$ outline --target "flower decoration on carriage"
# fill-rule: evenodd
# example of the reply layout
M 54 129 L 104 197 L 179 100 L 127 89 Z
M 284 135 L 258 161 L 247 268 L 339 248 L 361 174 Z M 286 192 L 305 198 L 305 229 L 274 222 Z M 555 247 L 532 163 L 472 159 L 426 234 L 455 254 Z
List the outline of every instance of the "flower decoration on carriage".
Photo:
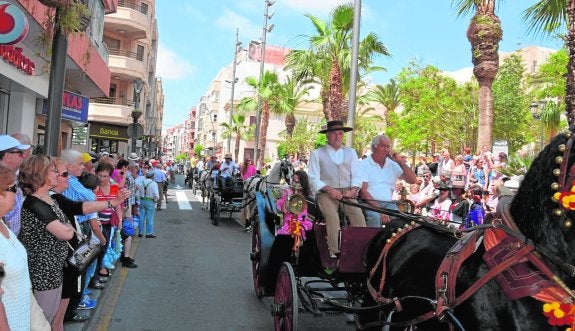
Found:
M 548 319 L 549 324 L 553 326 L 568 326 L 567 331 L 575 331 L 575 304 L 571 303 L 566 304 L 557 302 L 553 302 L 549 303 L 545 303 L 543 306 L 543 313 Z
M 556 192 L 553 196 L 554 200 L 555 200 L 564 208 L 568 210 L 575 210 L 575 185 L 572 185 L 571 189 L 568 191 L 560 192 Z

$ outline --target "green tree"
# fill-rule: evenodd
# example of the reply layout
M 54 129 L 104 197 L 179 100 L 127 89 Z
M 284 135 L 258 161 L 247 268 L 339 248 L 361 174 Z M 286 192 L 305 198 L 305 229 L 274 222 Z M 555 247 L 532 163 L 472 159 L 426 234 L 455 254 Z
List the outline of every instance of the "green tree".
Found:
M 383 116 L 383 121 L 384 119 L 387 128 L 389 128 L 394 118 L 395 113 L 400 104 L 399 93 L 399 88 L 395 80 L 391 79 L 389 83 L 384 86 L 379 84 L 375 86 L 367 92 L 366 97 L 367 101 L 372 101 L 380 104 L 384 106 L 385 108 Z
M 291 136 L 289 136 L 286 131 L 280 134 L 286 139 L 278 145 L 278 156 L 281 150 L 282 155 L 309 155 L 312 150 L 315 149 L 315 142 L 318 136 L 322 136 L 318 132 L 320 129 L 321 123 L 310 122 L 305 118 L 297 121 Z
M 277 108 L 275 109 L 275 113 L 285 116 L 284 122 L 288 136 L 292 135 L 296 122 L 295 112 L 298 106 L 304 101 L 304 97 L 308 95 L 309 90 L 313 88 L 311 85 L 304 85 L 298 84 L 296 80 L 290 77 L 289 76 L 286 82 L 277 86 Z
M 528 31 L 536 34 L 540 33 L 548 35 L 556 34 L 561 31 L 567 30 L 565 38 L 566 47 L 568 51 L 568 60 L 566 69 L 566 82 L 565 86 L 566 92 L 564 100 L 567 117 L 570 125 L 574 124 L 575 114 L 575 0 L 541 0 L 528 8 L 524 13 L 524 18 L 528 25 Z
M 502 38 L 503 34 L 501 27 L 501 23 L 495 12 L 495 6 L 496 0 L 453 0 L 456 4 L 458 17 L 474 10 L 474 15 L 471 19 L 467 32 L 467 36 L 472 48 L 472 62 L 474 66 L 473 72 L 479 84 L 479 96 L 478 100 L 479 108 L 479 128 L 477 142 L 477 149 L 484 145 L 491 146 L 492 142 L 493 114 L 493 97 L 491 87 L 499 68 L 499 43 Z
M 379 130 L 376 124 L 378 119 L 371 116 L 364 116 L 366 115 L 356 117 L 354 125 L 354 132 L 355 132 L 353 141 L 352 146 L 360 158 L 364 153 L 371 143 L 372 139 L 378 134 Z
M 198 143 L 199 144 L 195 144 L 194 148 L 194 152 L 196 156 L 196 157 L 200 158 L 201 154 L 201 153 L 204 149 L 204 146 Z
M 398 77 L 399 93 L 400 100 L 404 108 L 398 118 L 397 123 L 393 123 L 389 131 L 398 139 L 399 149 L 412 152 L 423 151 L 435 152 L 436 146 L 448 148 L 452 151 L 458 151 L 469 142 L 470 132 L 473 132 L 476 119 L 476 101 L 473 101 L 474 91 L 476 91 L 470 83 L 460 86 L 451 78 L 445 76 L 436 67 L 430 66 L 422 68 L 412 63 L 409 68 L 404 68 Z
M 522 59 L 516 52 L 503 61 L 492 87 L 494 103 L 494 113 L 493 138 L 496 140 L 507 140 L 510 151 L 516 151 L 531 140 L 530 129 L 533 120 L 531 115 L 528 110 L 529 102 L 525 95 L 525 91 L 522 85 L 525 70 L 523 64 Z
M 296 79 L 303 78 L 307 80 L 319 81 L 322 89 L 320 93 L 325 116 L 327 120 L 337 119 L 344 120 L 346 116 L 345 101 L 349 88 L 349 73 L 351 66 L 351 44 L 354 10 L 353 4 L 342 4 L 333 10 L 328 21 L 323 20 L 310 14 L 306 14 L 312 23 L 316 31 L 316 35 L 309 36 L 310 51 L 293 51 L 287 58 L 287 68 L 294 71 Z M 365 72 L 369 72 L 382 69 L 371 65 L 374 55 L 389 55 L 388 50 L 374 33 L 369 33 L 360 43 L 358 58 L 359 70 Z
M 253 137 L 253 126 L 245 125 L 245 114 L 234 114 L 232 117 L 232 121 L 231 125 L 228 123 L 223 123 L 219 124 L 223 127 L 222 137 L 226 139 L 234 137 L 234 159 L 238 161 L 240 145 L 241 140 L 250 137 L 251 132 Z
M 277 97 L 278 85 L 278 79 L 277 74 L 269 71 L 265 71 L 260 82 L 256 77 L 246 77 L 246 83 L 255 89 L 256 95 L 250 100 L 241 100 L 238 106 L 241 109 L 255 109 L 254 104 L 257 104 L 258 95 L 261 100 L 262 109 L 261 114 L 259 137 L 259 146 L 255 147 L 261 151 L 261 153 L 259 153 L 257 162 L 263 165 L 267 138 L 267 131 L 269 123 L 270 111 L 276 111 L 278 102 Z
M 182 154 L 178 154 L 175 159 L 176 162 L 184 162 L 189 159 L 189 157 L 187 153 L 180 153 Z

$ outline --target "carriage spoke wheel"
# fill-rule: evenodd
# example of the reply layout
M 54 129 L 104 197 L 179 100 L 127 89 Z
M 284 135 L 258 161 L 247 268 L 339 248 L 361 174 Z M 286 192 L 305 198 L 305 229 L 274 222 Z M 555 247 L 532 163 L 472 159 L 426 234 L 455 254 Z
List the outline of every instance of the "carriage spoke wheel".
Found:
M 220 204 L 217 199 L 218 197 L 217 195 L 213 194 L 210 200 L 210 218 L 212 222 L 213 225 L 217 226 L 219 222 L 220 212 Z
M 259 222 L 255 220 L 252 224 L 252 250 L 250 254 L 250 259 L 252 263 L 252 274 L 255 293 L 257 298 L 260 299 L 264 296 L 264 287 L 262 279 L 260 275 L 262 271 L 260 270 L 261 264 L 261 240 L 259 226 Z
M 271 307 L 271 312 L 274 320 L 275 331 L 286 331 L 297 330 L 298 314 L 298 302 L 296 280 L 294 271 L 290 263 L 284 262 L 280 268 L 278 274 L 274 298 L 274 302 Z

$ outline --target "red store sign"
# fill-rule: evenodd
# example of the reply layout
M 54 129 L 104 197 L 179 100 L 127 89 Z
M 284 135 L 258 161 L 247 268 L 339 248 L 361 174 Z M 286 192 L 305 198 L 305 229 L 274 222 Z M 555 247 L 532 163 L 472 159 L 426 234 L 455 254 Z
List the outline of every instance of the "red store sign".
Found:
M 18 6 L 6 1 L 0 1 L 0 57 L 7 63 L 15 67 L 22 72 L 28 75 L 32 75 L 35 69 L 35 65 L 33 61 L 27 57 L 22 52 L 24 48 L 12 46 L 15 44 L 23 40 L 26 36 L 29 30 L 29 24 L 25 13 Z

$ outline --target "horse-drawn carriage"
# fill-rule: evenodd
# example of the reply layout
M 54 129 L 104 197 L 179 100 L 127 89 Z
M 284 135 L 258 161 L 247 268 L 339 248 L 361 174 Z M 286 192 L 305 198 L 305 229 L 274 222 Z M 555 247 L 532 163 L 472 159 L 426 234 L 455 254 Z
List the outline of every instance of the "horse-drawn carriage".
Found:
M 209 214 L 213 225 L 218 225 L 222 213 L 229 213 L 229 218 L 231 218 L 234 212 L 239 212 L 243 206 L 243 182 L 241 177 L 231 176 L 221 180 L 226 180 L 225 185 L 218 185 L 212 186 L 211 194 L 209 196 Z
M 359 205 L 395 217 L 384 229 L 342 227 L 340 238 L 340 255 L 333 259 L 328 252 L 322 215 L 314 211 L 314 201 L 307 201 L 309 214 L 313 216 L 313 227 L 300 247 L 297 236 L 276 235 L 279 223 L 272 190 L 256 193 L 258 215 L 253 224 L 251 254 L 254 290 L 257 297 L 274 296 L 271 308 L 276 330 L 295 330 L 298 326 L 298 313 L 307 312 L 316 316 L 336 312 L 354 314 L 356 329 L 385 330 L 555 330 L 575 329 L 575 235 L 572 225 L 575 208 L 575 165 L 575 139 L 570 133 L 556 137 L 535 160 L 515 196 L 502 196 L 492 222 L 465 229 L 455 229 L 441 225 L 427 218 L 405 212 Z

